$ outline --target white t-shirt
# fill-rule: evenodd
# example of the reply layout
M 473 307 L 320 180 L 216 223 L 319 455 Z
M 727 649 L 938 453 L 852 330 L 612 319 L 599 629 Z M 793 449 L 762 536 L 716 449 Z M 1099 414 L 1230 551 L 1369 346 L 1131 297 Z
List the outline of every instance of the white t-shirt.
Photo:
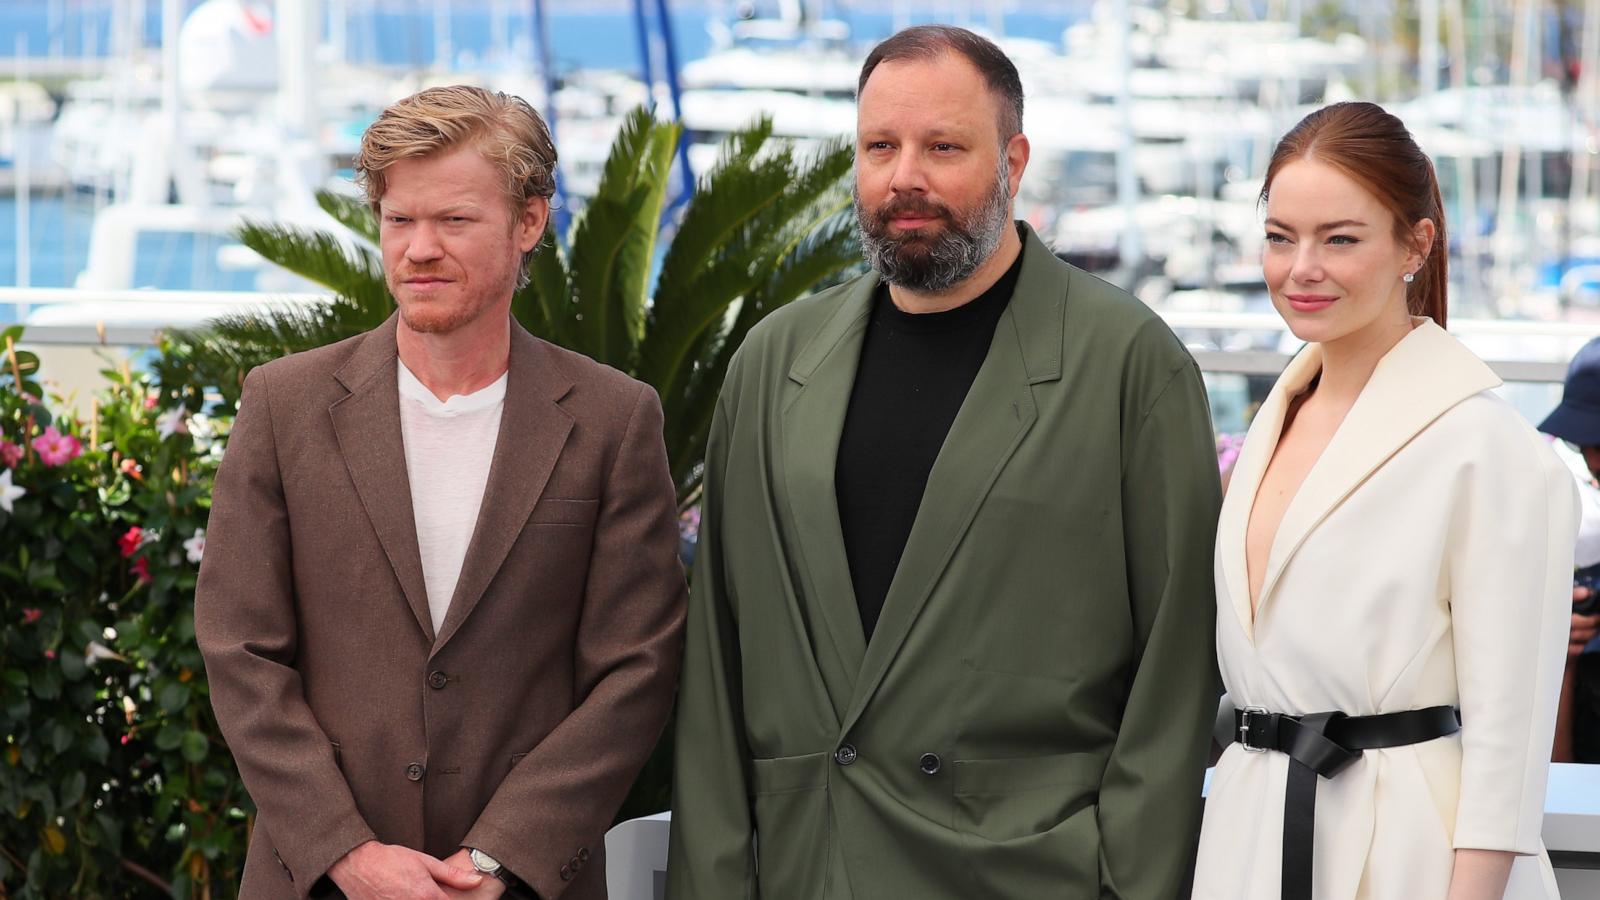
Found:
M 1582 453 L 1574 450 L 1563 440 L 1552 440 L 1551 444 L 1557 455 L 1571 470 L 1578 485 L 1581 515 L 1579 533 L 1577 537 L 1575 567 L 1584 568 L 1600 563 L 1600 491 Z
M 440 402 L 403 363 L 398 366 L 400 409 L 403 439 L 417 537 L 432 623 L 437 635 L 448 610 L 481 507 L 502 416 L 507 384 L 507 375 L 470 395 L 454 395 Z

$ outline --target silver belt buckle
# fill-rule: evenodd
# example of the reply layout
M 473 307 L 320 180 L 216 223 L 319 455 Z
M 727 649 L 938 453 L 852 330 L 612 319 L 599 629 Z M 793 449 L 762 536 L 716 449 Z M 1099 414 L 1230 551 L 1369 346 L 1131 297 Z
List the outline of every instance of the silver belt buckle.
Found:
M 1248 706 L 1240 709 L 1240 719 L 1237 729 L 1237 741 L 1247 752 L 1266 753 L 1269 748 L 1253 746 L 1249 741 L 1250 722 L 1249 715 L 1254 714 L 1268 715 L 1269 711 L 1263 707 L 1255 706 Z

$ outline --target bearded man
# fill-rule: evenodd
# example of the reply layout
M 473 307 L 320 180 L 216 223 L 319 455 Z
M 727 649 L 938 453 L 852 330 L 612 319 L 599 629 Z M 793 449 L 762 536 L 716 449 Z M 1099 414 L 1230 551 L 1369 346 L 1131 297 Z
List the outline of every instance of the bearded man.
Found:
M 195 626 L 218 721 L 258 810 L 239 894 L 243 900 L 339 895 L 355 900 L 533 897 L 605 900 L 603 836 L 666 721 L 680 658 L 684 587 L 659 400 L 649 386 L 530 335 L 511 318 L 509 307 L 547 224 L 557 159 L 546 124 L 524 100 L 473 86 L 432 87 L 387 107 L 364 135 L 356 166 L 379 221 L 383 268 L 399 312 L 371 332 L 260 366 L 246 377 L 240 409 L 215 486 L 207 548 L 196 591 Z
M 1204 385 L 1195 363 L 1158 317 L 1129 295 L 1057 260 L 1028 225 L 1012 221 L 1012 203 L 1029 158 L 1018 72 L 997 46 L 963 29 L 926 25 L 897 33 L 870 53 L 860 76 L 854 198 L 871 274 L 776 311 L 751 333 L 731 366 L 713 419 L 678 716 L 674 802 L 667 896 L 673 900 L 886 900 L 893 898 L 1109 898 L 1172 899 L 1192 858 L 1209 734 L 1218 696 L 1213 647 L 1212 553 L 1220 490 Z

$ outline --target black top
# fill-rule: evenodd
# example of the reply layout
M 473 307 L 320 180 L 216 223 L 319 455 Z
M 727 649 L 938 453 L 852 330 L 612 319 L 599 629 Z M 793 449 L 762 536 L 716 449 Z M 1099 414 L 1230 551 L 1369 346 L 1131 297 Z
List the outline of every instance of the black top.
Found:
M 930 472 L 953 422 L 989 350 L 998 321 L 1014 290 L 1023 260 L 1019 257 L 996 283 L 976 299 L 946 312 L 910 314 L 895 308 L 885 284 L 876 291 L 839 447 L 835 485 L 843 539 L 864 634 L 870 640 L 918 511 Z

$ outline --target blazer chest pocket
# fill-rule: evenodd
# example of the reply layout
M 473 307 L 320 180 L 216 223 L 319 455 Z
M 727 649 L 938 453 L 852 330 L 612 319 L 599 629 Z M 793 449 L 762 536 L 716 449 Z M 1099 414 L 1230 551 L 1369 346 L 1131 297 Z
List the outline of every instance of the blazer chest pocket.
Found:
M 543 525 L 581 527 L 593 526 L 598 514 L 599 499 L 542 498 L 536 504 L 527 523 L 534 525 Z

